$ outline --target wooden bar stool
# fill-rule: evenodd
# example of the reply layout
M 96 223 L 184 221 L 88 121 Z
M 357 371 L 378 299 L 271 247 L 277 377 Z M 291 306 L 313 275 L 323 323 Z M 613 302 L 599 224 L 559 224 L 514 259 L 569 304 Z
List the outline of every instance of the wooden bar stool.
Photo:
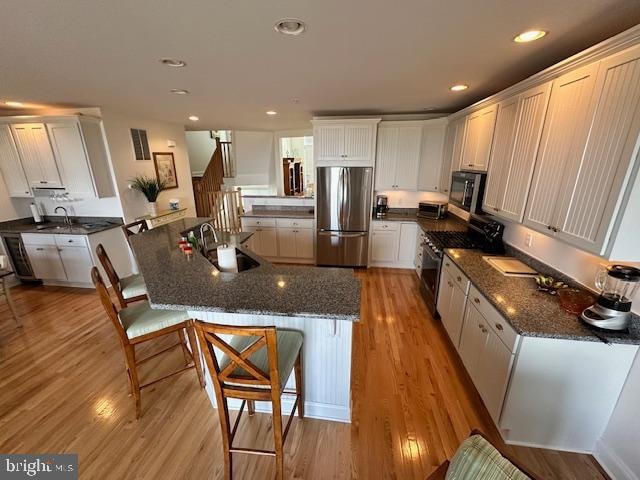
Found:
M 126 224 L 121 227 L 123 231 L 128 243 L 131 236 L 150 230 L 149 229 L 146 220 L 140 220 Z
M 147 291 L 143 276 L 139 274 L 135 274 L 124 278 L 120 278 L 114 268 L 102 244 L 99 244 L 96 248 L 96 253 L 106 273 L 119 301 L 121 308 L 125 308 L 129 304 L 147 299 Z
M 240 327 L 219 325 L 196 321 L 195 323 L 200 345 L 213 380 L 221 426 L 225 466 L 225 479 L 232 480 L 232 454 L 239 453 L 274 456 L 276 460 L 276 480 L 282 480 L 284 471 L 284 457 L 283 446 L 296 409 L 300 418 L 304 418 L 304 407 L 302 365 L 302 353 L 303 337 L 300 332 L 269 327 Z M 249 416 L 255 412 L 255 401 L 267 401 L 272 402 L 274 442 L 275 447 L 274 451 L 251 448 L 234 447 L 233 442 L 245 405 L 248 404 Z M 283 393 L 296 395 L 295 401 L 284 431 L 282 427 L 281 397 Z M 242 405 L 231 428 L 227 398 L 242 399 Z M 287 379 L 295 368 L 296 391 L 289 391 L 284 389 Z M 222 354 L 219 361 L 213 348 L 219 349 Z M 219 335 L 230 335 L 231 339 L 227 342 Z
M 4 297 L 12 316 L 18 327 L 23 327 L 22 323 L 17 313 L 11 294 L 9 285 L 7 283 L 7 278 L 14 273 L 10 270 L 0 269 L 0 298 Z
M 148 302 L 143 302 L 124 308 L 117 312 L 97 267 L 92 267 L 91 276 L 105 310 L 116 330 L 124 353 L 126 370 L 129 378 L 130 390 L 134 398 L 136 411 L 136 420 L 141 416 L 141 389 L 145 388 L 179 373 L 195 368 L 201 387 L 205 387 L 197 342 L 192 321 L 186 312 L 179 311 L 152 309 Z M 140 385 L 137 367 L 150 359 L 179 346 L 182 348 L 185 359 L 185 367 L 155 380 Z M 178 342 L 158 352 L 136 361 L 135 345 L 173 333 L 178 333 Z M 184 340 L 183 329 L 186 329 L 192 349 L 189 350 Z

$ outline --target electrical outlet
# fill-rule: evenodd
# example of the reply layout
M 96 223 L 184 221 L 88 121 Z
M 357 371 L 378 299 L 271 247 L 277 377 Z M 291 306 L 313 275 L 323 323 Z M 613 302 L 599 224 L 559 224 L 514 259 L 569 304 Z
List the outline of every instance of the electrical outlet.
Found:
M 525 236 L 525 246 L 531 248 L 532 244 L 533 238 L 531 233 L 527 233 Z

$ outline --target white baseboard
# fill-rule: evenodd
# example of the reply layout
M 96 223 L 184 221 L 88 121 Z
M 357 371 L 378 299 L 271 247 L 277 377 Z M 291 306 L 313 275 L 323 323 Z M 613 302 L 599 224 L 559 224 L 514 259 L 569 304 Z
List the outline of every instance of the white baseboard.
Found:
M 540 444 L 533 442 L 527 442 L 517 441 L 505 439 L 503 434 L 503 438 L 505 442 L 510 445 L 521 446 L 533 448 L 538 448 L 569 452 L 575 453 L 586 454 L 592 454 L 591 451 L 572 448 L 565 445 L 555 444 Z
M 91 283 L 75 282 L 71 282 L 51 280 L 43 280 L 43 284 L 46 286 L 55 286 L 75 288 L 80 288 L 95 289 L 95 286 Z
M 369 261 L 368 267 L 382 268 L 401 269 L 410 269 L 415 270 L 415 266 L 412 261 L 408 263 L 390 262 L 379 262 Z
M 639 478 L 624 462 L 620 457 L 605 444 L 604 444 L 601 439 L 597 441 L 593 454 L 595 458 L 601 466 L 612 479 L 617 480 L 639 480 Z

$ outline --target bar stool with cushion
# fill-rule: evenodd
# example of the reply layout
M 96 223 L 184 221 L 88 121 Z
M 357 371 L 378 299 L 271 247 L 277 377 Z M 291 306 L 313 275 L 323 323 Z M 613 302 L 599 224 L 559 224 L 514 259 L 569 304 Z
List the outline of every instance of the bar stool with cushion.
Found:
M 179 373 L 195 368 L 200 384 L 204 389 L 204 379 L 196 337 L 192 321 L 186 312 L 180 311 L 152 309 L 148 302 L 143 302 L 124 308 L 117 312 L 97 267 L 92 267 L 91 276 L 105 310 L 116 330 L 124 353 L 126 370 L 129 378 L 130 390 L 134 398 L 136 411 L 136 420 L 141 416 L 141 389 L 145 388 Z M 139 381 L 138 366 L 153 358 L 181 345 L 185 361 L 185 367 L 159 378 L 141 385 Z M 140 360 L 136 360 L 135 345 L 173 333 L 178 333 L 178 342 L 158 352 Z M 189 350 L 184 340 L 183 329 L 186 329 L 193 352 Z
M 102 244 L 99 244 L 96 248 L 96 253 L 106 273 L 119 301 L 121 308 L 125 308 L 131 303 L 147 299 L 147 291 L 143 276 L 139 274 L 135 274 L 127 277 L 120 278 L 114 268 Z
M 143 232 L 149 230 L 146 220 L 141 220 L 133 222 L 126 224 L 121 227 L 123 231 L 128 243 L 130 237 Z
M 218 325 L 195 321 L 199 341 L 213 381 L 222 431 L 225 468 L 225 479 L 232 480 L 232 454 L 239 453 L 275 456 L 276 462 L 276 479 L 282 479 L 284 470 L 284 456 L 283 447 L 296 409 L 300 418 L 304 418 L 304 407 L 302 365 L 302 352 L 303 338 L 302 333 L 293 330 L 277 329 L 273 327 L 241 327 Z M 274 451 L 250 448 L 234 447 L 233 442 L 245 405 L 248 404 L 249 416 L 255 413 L 255 401 L 267 401 L 272 402 L 274 443 Z M 295 401 L 284 430 L 282 426 L 281 397 L 282 393 L 295 395 Z M 242 405 L 231 428 L 227 398 L 242 399 Z M 284 388 L 290 375 L 295 370 L 295 391 L 289 391 Z M 223 340 L 220 335 L 231 336 L 228 341 Z M 219 360 L 214 348 L 221 352 Z

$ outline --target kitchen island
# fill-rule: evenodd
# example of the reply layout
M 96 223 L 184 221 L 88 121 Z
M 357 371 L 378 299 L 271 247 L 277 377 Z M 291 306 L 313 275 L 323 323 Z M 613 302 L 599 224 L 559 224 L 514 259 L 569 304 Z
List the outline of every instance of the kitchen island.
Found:
M 192 230 L 199 238 L 199 227 L 207 218 L 186 218 L 131 237 L 131 246 L 146 284 L 150 303 L 154 308 L 187 310 L 192 318 L 217 324 L 262 326 L 269 325 L 301 331 L 304 335 L 303 358 L 305 385 L 305 414 L 310 417 L 350 423 L 351 413 L 350 390 L 352 335 L 352 324 L 360 318 L 360 284 L 350 269 L 341 269 L 298 266 L 276 266 L 242 246 L 251 237 L 250 233 L 229 234 L 219 232 L 217 240 L 234 246 L 242 253 L 258 264 L 255 268 L 237 273 L 220 272 L 205 256 L 196 252 L 189 258 L 178 249 L 178 239 Z M 215 396 L 209 377 L 206 390 L 215 407 Z M 213 249 L 216 245 L 212 235 L 207 233 L 207 249 Z M 270 405 L 258 403 L 255 408 L 259 411 L 269 411 Z M 290 408 L 293 402 L 284 396 L 283 407 Z M 230 400 L 230 408 L 239 408 L 240 401 Z M 293 385 L 293 376 L 288 386 Z

